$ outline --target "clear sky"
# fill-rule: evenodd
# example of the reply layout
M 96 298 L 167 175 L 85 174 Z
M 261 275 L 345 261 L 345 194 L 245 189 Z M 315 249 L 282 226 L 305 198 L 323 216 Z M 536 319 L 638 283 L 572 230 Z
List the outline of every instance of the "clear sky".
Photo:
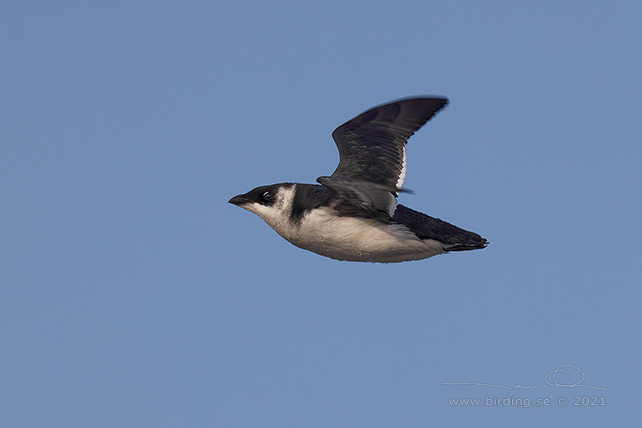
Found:
M 214 427 L 237 428 L 494 426 L 639 426 L 642 373 L 641 318 L 641 228 L 642 7 L 639 2 L 553 1 L 329 1 L 319 2 L 121 1 L 64 1 L 4 2 L 0 9 L 0 414 L 1 427 Z M 442 255 L 424 261 L 387 265 L 338 262 L 298 249 L 282 239 L 256 216 L 227 203 L 230 197 L 260 185 L 291 181 L 311 183 L 335 169 L 339 157 L 330 134 L 335 127 L 372 106 L 398 98 L 424 94 L 449 96 L 451 104 L 409 141 L 406 186 L 416 193 L 401 195 L 401 203 L 484 235 L 491 243 L 486 250 Z M 458 400 L 481 399 L 483 407 Z

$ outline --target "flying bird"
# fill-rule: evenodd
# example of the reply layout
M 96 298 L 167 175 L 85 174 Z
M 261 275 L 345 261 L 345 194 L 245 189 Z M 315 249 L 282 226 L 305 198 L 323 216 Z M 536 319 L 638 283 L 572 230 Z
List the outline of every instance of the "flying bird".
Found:
M 464 230 L 441 220 L 413 210 L 397 203 L 407 171 L 406 143 L 411 136 L 448 103 L 448 99 L 441 97 L 417 97 L 398 100 L 368 110 L 338 127 L 332 134 L 340 154 L 339 165 L 331 176 L 318 177 L 317 184 L 283 183 L 258 187 L 244 194 L 233 197 L 229 202 L 258 215 L 281 236 L 296 246 L 333 259 L 348 261 L 390 263 L 424 259 L 442 253 L 486 248 L 488 242 L 478 234 Z

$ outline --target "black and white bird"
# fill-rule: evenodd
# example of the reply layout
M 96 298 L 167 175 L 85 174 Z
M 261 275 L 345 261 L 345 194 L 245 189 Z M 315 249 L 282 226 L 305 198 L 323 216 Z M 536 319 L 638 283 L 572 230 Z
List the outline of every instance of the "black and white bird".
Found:
M 402 188 L 407 169 L 406 154 L 406 143 L 411 136 L 449 102 L 445 97 L 418 97 L 399 100 L 372 108 L 340 126 L 332 134 L 340 154 L 340 163 L 331 177 L 319 177 L 316 184 L 283 183 L 258 187 L 244 194 L 233 197 L 229 202 L 256 214 L 284 238 L 296 246 L 333 259 L 349 261 L 389 263 L 423 259 L 442 253 L 486 248 L 487 240 L 476 234 L 398 204 L 396 199 Z

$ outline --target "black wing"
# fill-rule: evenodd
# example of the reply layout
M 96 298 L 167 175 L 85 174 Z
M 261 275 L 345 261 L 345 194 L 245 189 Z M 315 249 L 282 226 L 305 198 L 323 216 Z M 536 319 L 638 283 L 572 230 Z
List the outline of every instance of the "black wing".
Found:
M 407 140 L 437 112 L 447 104 L 447 98 L 410 98 L 392 102 L 369 110 L 338 127 L 332 134 L 340 153 L 340 163 L 331 177 L 320 177 L 316 180 L 329 190 L 330 198 L 325 202 L 344 216 L 356 216 L 372 218 L 385 222 L 391 221 L 396 209 L 396 197 L 402 186 L 406 171 L 406 156 L 405 147 Z
M 460 228 L 444 221 L 413 210 L 402 205 L 398 205 L 392 221 L 403 224 L 412 231 L 421 239 L 431 239 L 436 240 L 442 243 L 446 251 L 460 251 L 478 249 L 483 249 L 488 245 L 488 241 L 477 234 Z
M 337 211 L 340 216 L 361 217 L 376 219 L 385 223 L 389 223 L 396 209 L 396 200 L 390 188 L 375 183 L 343 178 L 320 177 L 316 180 L 324 186 L 321 186 L 329 191 L 329 197 L 324 203 Z
M 420 97 L 399 100 L 370 109 L 337 128 L 332 134 L 340 154 L 340 162 L 332 177 L 348 178 L 381 184 L 393 189 L 400 189 L 405 178 L 406 166 L 405 146 L 408 139 L 444 106 L 448 103 L 447 98 L 428 98 Z

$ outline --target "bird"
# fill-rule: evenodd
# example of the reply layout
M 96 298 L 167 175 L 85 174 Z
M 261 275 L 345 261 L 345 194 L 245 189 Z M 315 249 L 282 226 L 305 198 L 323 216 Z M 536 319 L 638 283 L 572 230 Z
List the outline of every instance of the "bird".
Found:
M 318 177 L 317 184 L 281 183 L 257 187 L 244 194 L 232 197 L 229 202 L 257 215 L 286 240 L 298 247 L 335 260 L 359 262 L 394 263 L 425 259 L 439 254 L 485 248 L 489 242 L 479 235 L 397 203 L 399 193 L 415 193 L 402 187 L 407 171 L 406 145 L 409 138 L 448 103 L 448 98 L 439 96 L 423 96 L 400 99 L 371 108 L 336 128 L 332 134 L 340 155 L 339 165 L 331 176 Z

